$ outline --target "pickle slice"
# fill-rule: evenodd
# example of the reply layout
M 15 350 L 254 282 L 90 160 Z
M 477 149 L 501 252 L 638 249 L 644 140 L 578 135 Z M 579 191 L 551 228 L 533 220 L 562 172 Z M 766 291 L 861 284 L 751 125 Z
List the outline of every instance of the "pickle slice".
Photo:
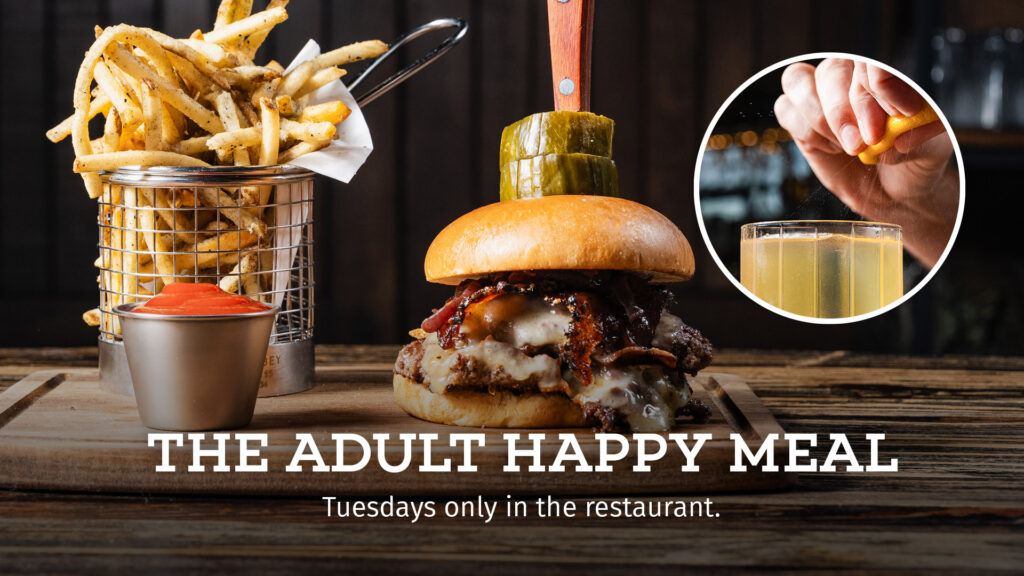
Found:
M 524 198 L 531 198 L 556 195 L 590 195 L 619 196 L 617 169 L 613 161 L 606 157 L 581 154 L 549 154 L 507 163 L 501 168 L 500 197 L 502 201 Z
M 586 154 L 611 158 L 614 123 L 611 119 L 588 112 L 555 111 L 534 114 L 506 127 L 502 133 L 500 149 L 500 166 L 519 160 L 550 154 Z

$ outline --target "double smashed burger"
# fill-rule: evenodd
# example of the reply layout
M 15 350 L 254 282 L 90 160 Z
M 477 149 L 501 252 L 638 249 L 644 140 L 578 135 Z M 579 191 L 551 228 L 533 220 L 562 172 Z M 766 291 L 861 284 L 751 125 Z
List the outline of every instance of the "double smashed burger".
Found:
M 411 333 L 416 339 L 402 349 L 393 368 L 396 402 L 411 415 L 428 421 L 465 426 L 506 427 L 593 427 L 600 430 L 668 431 L 679 417 L 707 418 L 707 408 L 692 397 L 688 379 L 710 363 L 713 349 L 707 339 L 668 310 L 674 295 L 661 284 L 687 280 L 694 272 L 694 257 L 687 239 L 671 221 L 653 209 L 625 199 L 604 196 L 558 195 L 508 200 L 477 209 L 452 222 L 433 241 L 424 260 L 427 281 L 457 286 L 452 297 Z

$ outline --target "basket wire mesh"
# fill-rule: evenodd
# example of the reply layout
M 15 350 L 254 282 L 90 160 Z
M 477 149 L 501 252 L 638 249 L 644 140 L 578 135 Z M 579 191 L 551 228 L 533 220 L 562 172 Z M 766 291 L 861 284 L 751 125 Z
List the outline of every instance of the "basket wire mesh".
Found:
M 120 327 L 113 308 L 121 304 L 147 300 L 171 282 L 210 283 L 265 303 L 280 305 L 271 344 L 312 340 L 314 321 L 313 173 L 292 167 L 123 168 L 104 177 L 104 193 L 99 202 L 99 314 L 100 339 L 109 342 L 120 341 Z

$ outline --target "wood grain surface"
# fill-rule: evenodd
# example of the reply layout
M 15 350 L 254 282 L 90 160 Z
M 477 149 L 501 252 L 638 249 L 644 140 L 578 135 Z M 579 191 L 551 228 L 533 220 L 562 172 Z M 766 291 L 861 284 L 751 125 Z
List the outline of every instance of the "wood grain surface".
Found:
M 306 393 L 258 400 L 252 423 L 238 432 L 267 434 L 269 444 L 260 451 L 269 464 L 267 473 L 186 473 L 192 461 L 191 444 L 171 449 L 170 463 L 178 468 L 176 473 L 158 473 L 154 469 L 160 462 L 161 448 L 147 445 L 149 430 L 140 424 L 133 399 L 102 391 L 96 370 L 39 371 L 0 394 L 0 488 L 91 492 L 289 496 L 431 496 L 464 497 L 536 494 L 565 496 L 694 493 L 780 489 L 792 484 L 794 474 L 765 473 L 755 468 L 741 475 L 728 472 L 735 452 L 729 435 L 736 432 L 756 451 L 770 434 L 783 435 L 783 430 L 742 380 L 729 374 L 703 373 L 693 382 L 694 394 L 713 410 L 706 423 L 683 422 L 672 432 L 712 434 L 696 459 L 700 472 L 683 474 L 684 454 L 666 437 L 667 452 L 647 473 L 634 474 L 629 470 L 636 460 L 636 448 L 609 473 L 576 473 L 571 462 L 564 473 L 527 473 L 528 457 L 521 458 L 521 473 L 502 472 L 509 455 L 503 429 L 471 429 L 446 426 L 411 418 L 393 402 L 390 364 L 367 363 L 320 367 L 317 388 Z M 340 460 L 332 437 L 334 433 L 358 433 L 374 447 L 368 466 L 356 473 L 313 473 L 308 463 L 303 474 L 285 472 L 299 445 L 297 434 L 311 434 L 328 466 Z M 381 449 L 371 435 L 389 434 L 384 450 L 391 465 L 403 460 L 404 449 L 400 434 L 436 434 L 431 452 L 433 464 L 449 459 L 454 467 L 464 462 L 464 446 L 450 444 L 450 433 L 484 433 L 486 445 L 473 449 L 472 461 L 478 472 L 440 475 L 417 470 L 425 460 L 421 443 L 414 443 L 409 470 L 390 474 L 377 463 Z M 573 431 L 589 464 L 596 465 L 601 455 L 598 441 L 589 429 L 557 430 L 521 430 L 520 450 L 530 445 L 527 434 L 541 432 L 547 435 L 542 447 L 544 465 L 550 464 L 562 446 L 558 433 Z M 362 453 L 350 441 L 341 459 L 350 464 L 360 459 Z M 228 466 L 239 464 L 239 447 L 233 441 L 226 449 Z M 786 443 L 776 442 L 773 449 L 775 462 L 786 463 Z M 216 446 L 211 433 L 205 448 Z M 216 459 L 203 462 L 212 467 Z
M 0 554 L 6 572 L 137 571 L 146 566 L 166 571 L 239 570 L 284 574 L 343 569 L 354 572 L 484 574 L 612 574 L 642 565 L 643 573 L 782 573 L 851 574 L 1019 573 L 1024 560 L 1024 358 L 947 357 L 933 358 L 878 357 L 844 353 L 723 351 L 716 359 L 715 369 L 739 374 L 747 381 L 788 432 L 886 432 L 885 448 L 901 461 L 899 474 L 801 474 L 794 489 L 775 493 L 713 495 L 718 518 L 567 520 L 499 517 L 487 525 L 473 519 L 440 519 L 414 524 L 397 520 L 343 520 L 326 517 L 323 502 L 316 498 L 300 499 L 91 495 L 47 492 L 0 491 Z M 34 370 L 95 363 L 94 350 L 2 351 L 0 373 L 5 382 L 17 381 Z M 319 347 L 319 365 L 330 371 L 345 363 L 378 364 L 392 359 L 397 347 Z

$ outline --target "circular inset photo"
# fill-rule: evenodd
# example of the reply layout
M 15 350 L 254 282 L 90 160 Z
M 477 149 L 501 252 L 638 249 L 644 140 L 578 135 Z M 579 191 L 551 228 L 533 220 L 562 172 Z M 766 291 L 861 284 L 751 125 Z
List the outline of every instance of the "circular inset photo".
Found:
M 768 67 L 740 86 L 720 108 L 704 136 L 695 176 L 695 204 L 701 231 L 717 264 L 739 289 L 763 306 L 791 319 L 824 324 L 854 322 L 884 313 L 912 297 L 935 274 L 953 245 L 964 207 L 964 171 L 959 147 L 946 119 L 933 100 L 908 77 L 887 65 L 855 54 L 825 53 L 796 57 Z

